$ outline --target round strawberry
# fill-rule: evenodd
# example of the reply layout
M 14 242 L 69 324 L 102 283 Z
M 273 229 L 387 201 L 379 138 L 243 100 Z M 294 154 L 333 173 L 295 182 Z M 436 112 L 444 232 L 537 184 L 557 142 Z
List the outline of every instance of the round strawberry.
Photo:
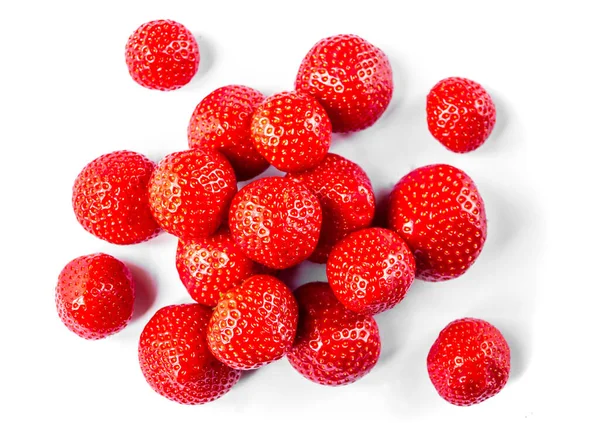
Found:
M 298 317 L 298 307 L 293 295 L 287 286 L 275 277 L 267 275 L 257 275 L 251 277 L 238 286 L 227 292 L 218 303 L 210 320 L 208 332 L 208 344 L 213 355 L 223 363 L 233 368 L 243 370 L 255 369 L 279 359 L 285 355 L 291 348 L 295 337 Z
M 120 331 L 127 325 L 133 315 L 134 297 L 134 285 L 130 271 L 122 262 L 107 254 L 100 253 L 78 257 L 68 263 L 60 273 L 55 293 L 56 305 L 59 317 L 69 330 L 83 338 L 91 340 L 101 339 Z
M 215 150 L 207 149 L 194 149 L 170 154 L 161 160 L 152 174 L 149 186 L 150 209 L 159 225 L 166 231 L 180 238 L 189 239 L 208 236 L 215 233 L 225 218 L 231 200 L 237 191 L 237 187 L 234 170 L 224 156 Z
M 116 151 L 99 157 L 86 165 L 77 177 L 73 186 L 72 201 L 73 210 L 78 221 L 84 229 L 97 237 L 110 243 L 123 245 L 139 243 L 155 237 L 160 232 L 160 228 L 153 218 L 148 205 L 147 187 L 155 164 L 143 155 L 129 151 Z
M 452 404 L 462 406 L 470 406 L 481 402 L 497 394 L 506 385 L 510 371 L 510 348 L 500 331 L 489 323 L 483 320 L 471 318 L 464 318 L 453 321 L 442 330 L 431 348 L 427 358 L 427 367 L 430 378 L 439 395 Z
M 323 385 L 338 386 L 353 383 L 370 372 L 377 362 L 380 354 L 381 345 L 378 327 L 373 317 L 359 315 L 347 309 L 338 301 L 327 283 L 313 282 L 297 288 L 294 293 L 299 305 L 299 320 L 297 337 L 293 347 L 287 356 L 290 363 L 299 373 L 309 380 Z
M 165 91 L 177 89 L 187 84 L 197 72 L 200 60 L 198 45 L 192 33 L 180 23 L 170 20 L 158 20 L 144 23 L 129 37 L 125 50 L 126 63 L 130 74 L 134 81 L 147 88 Z
M 415 273 L 415 264 L 413 256 L 405 242 L 394 232 L 386 229 L 378 228 L 370 228 L 360 230 L 349 235 L 333 247 L 326 266 L 327 278 L 336 297 L 349 309 L 358 313 L 371 315 L 379 313 L 392 308 L 402 300 L 413 282 Z
M 234 240 L 246 256 L 263 265 L 275 269 L 285 269 L 300 263 L 313 253 L 318 242 L 322 219 L 322 211 L 318 200 L 305 185 L 283 177 L 269 177 L 254 181 L 240 190 L 233 199 L 229 213 L 229 227 Z
M 444 164 L 437 164 L 418 168 L 402 178 L 395 186 L 390 196 L 388 210 L 388 226 L 399 234 L 408 244 L 415 256 L 417 266 L 416 277 L 426 281 L 443 281 L 455 278 L 466 272 L 480 254 L 487 236 L 487 224 L 484 203 L 472 179 L 464 172 L 452 166 Z
M 320 202 L 323 214 L 323 221 L 318 245 L 310 260 L 317 263 L 325 263 L 334 245 L 351 232 L 369 226 L 374 218 L 375 210 L 375 198 L 370 180 L 362 168 L 356 164 L 338 155 L 329 153 L 323 161 L 316 167 L 308 171 L 288 174 L 287 177 L 303 183 L 316 195 Z
M 476 82 L 463 78 L 451 77 L 438 82 L 427 95 L 427 119 L 429 130 L 434 137 L 447 148 L 453 152 L 462 153 L 473 151 L 482 145 L 492 132 L 496 121 L 496 113 L 495 106 L 490 96 L 481 85 Z
M 281 171 L 290 172 L 302 171 L 313 167 L 323 160 L 329 149 L 331 138 L 331 123 L 323 107 L 313 98 L 307 95 L 295 92 L 283 92 L 269 97 L 257 108 L 252 118 L 251 131 L 255 148 L 268 162 Z
M 201 404 L 213 401 L 227 393 L 239 380 L 241 372 L 224 365 L 213 357 L 209 350 L 206 339 L 208 325 L 212 310 L 198 304 L 184 304 L 164 307 L 158 310 L 146 325 L 140 337 L 138 349 L 138 358 L 143 375 L 150 386 L 159 394 L 173 401 L 184 404 Z
M 269 164 L 255 149 L 250 133 L 250 127 L 253 114 L 256 108 L 265 98 L 263 94 L 256 90 L 242 85 L 229 85 L 217 89 L 204 98 L 197 106 L 193 113 L 188 126 L 188 143 L 190 148 L 200 148 L 204 147 L 216 149 L 225 155 L 235 170 L 237 179 L 241 181 L 253 178 L 266 170 Z
M 374 124 L 386 110 L 392 98 L 393 88 L 392 69 L 387 57 L 381 50 L 365 40 L 355 35 L 338 35 L 323 39 L 313 46 L 304 59 L 298 71 L 295 86 L 296 90 L 314 96 L 324 107 L 331 120 L 333 132 L 348 132 L 362 130 Z

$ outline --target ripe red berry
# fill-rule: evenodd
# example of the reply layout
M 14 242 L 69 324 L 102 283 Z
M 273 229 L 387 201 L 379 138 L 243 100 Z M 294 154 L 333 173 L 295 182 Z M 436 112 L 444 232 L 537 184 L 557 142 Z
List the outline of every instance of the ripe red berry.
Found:
M 170 20 L 158 20 L 144 23 L 129 37 L 125 50 L 126 63 L 130 74 L 134 81 L 147 88 L 165 91 L 177 89 L 187 84 L 197 72 L 200 60 L 198 45 L 192 33 L 180 23 Z
M 415 264 L 413 256 L 405 242 L 394 232 L 386 229 L 378 228 L 370 228 L 357 231 L 347 236 L 334 247 L 327 262 L 327 278 L 333 291 L 342 304 L 354 312 L 371 315 L 390 309 L 399 303 L 404 297 L 413 282 L 415 273 Z
M 241 372 L 224 365 L 213 357 L 208 348 L 206 339 L 208 323 L 211 315 L 211 309 L 197 304 L 185 304 L 164 307 L 158 310 L 145 327 L 140 337 L 138 349 L 139 364 L 146 380 L 155 392 L 173 401 L 184 404 L 201 404 L 213 401 L 227 393 L 239 380 Z
M 134 285 L 130 271 L 122 262 L 107 254 L 99 253 L 79 257 L 71 261 L 64 267 L 59 276 L 56 288 L 56 305 L 59 317 L 69 330 L 83 338 L 92 340 L 104 338 L 120 331 L 127 325 L 133 315 L 134 297 Z
M 86 231 L 105 241 L 115 244 L 133 244 L 142 242 L 154 237 L 160 232 L 160 228 L 153 218 L 148 205 L 147 186 L 155 164 L 143 155 L 129 151 L 118 151 L 100 156 L 85 166 L 76 179 L 73 187 L 72 204 L 76 218 Z
M 251 277 L 238 286 L 227 292 L 218 303 L 211 318 L 208 331 L 208 344 L 213 355 L 220 361 L 233 368 L 243 370 L 255 369 L 281 358 L 289 351 L 295 338 L 298 316 L 298 307 L 293 295 L 287 286 L 275 277 L 264 275 L 257 275 Z
M 305 185 L 283 177 L 269 177 L 254 181 L 241 189 L 232 201 L 229 213 L 229 227 L 234 240 L 246 256 L 259 263 L 274 269 L 285 269 L 300 263 L 313 253 L 318 242 L 322 219 L 321 207 L 317 198 Z
M 374 124 L 386 110 L 392 98 L 393 86 L 392 69 L 385 53 L 367 41 L 355 35 L 337 35 L 320 40 L 306 55 L 298 71 L 295 86 L 297 91 L 308 93 L 314 97 L 323 105 L 332 123 L 333 132 L 348 132 L 362 130 Z
M 320 202 L 323 214 L 323 221 L 318 245 L 310 260 L 319 263 L 325 263 L 334 245 L 351 232 L 367 227 L 371 224 L 375 213 L 375 198 L 370 180 L 362 168 L 356 164 L 338 155 L 329 153 L 323 161 L 316 167 L 305 172 L 293 173 L 288 174 L 287 177 L 305 184 L 316 195 Z
M 319 282 L 312 282 L 295 290 L 294 294 L 298 302 L 300 312 L 297 337 L 293 347 L 287 356 L 290 363 L 299 373 L 309 380 L 323 385 L 338 386 L 353 383 L 370 372 L 377 362 L 380 354 L 381 345 L 378 327 L 373 317 L 359 315 L 347 309 L 338 301 L 327 283 Z
M 227 157 L 235 171 L 238 182 L 253 178 L 266 170 L 269 164 L 254 147 L 250 132 L 252 116 L 256 108 L 265 98 L 263 94 L 256 90 L 242 85 L 229 85 L 217 89 L 204 98 L 196 107 L 189 122 L 188 131 L 188 143 L 190 148 L 210 148 L 217 149 Z
M 443 281 L 455 278 L 466 272 L 479 256 L 487 236 L 487 224 L 484 203 L 472 179 L 464 172 L 445 163 L 418 168 L 402 178 L 395 186 L 390 196 L 388 211 L 388 226 L 401 235 L 414 253 L 417 266 L 416 277 L 426 281 Z
M 471 318 L 463 318 L 452 322 L 443 329 L 432 346 L 427 358 L 427 367 L 430 378 L 439 395 L 452 404 L 462 406 L 470 406 L 481 402 L 497 394 L 506 385 L 510 371 L 510 348 L 500 331 L 489 323 L 483 320 Z
M 221 153 L 210 149 L 194 149 L 170 154 L 161 160 L 152 174 L 149 186 L 149 194 L 150 208 L 158 224 L 166 231 L 182 239 L 191 239 L 208 236 L 216 232 L 226 216 L 230 202 L 237 190 L 236 180 L 233 168 Z
M 438 82 L 432 89 L 427 97 L 427 118 L 429 130 L 434 137 L 447 148 L 453 152 L 462 153 L 473 151 L 482 145 L 492 132 L 496 121 L 496 113 L 495 106 L 490 96 L 481 85 L 476 82 L 463 78 L 451 77 Z

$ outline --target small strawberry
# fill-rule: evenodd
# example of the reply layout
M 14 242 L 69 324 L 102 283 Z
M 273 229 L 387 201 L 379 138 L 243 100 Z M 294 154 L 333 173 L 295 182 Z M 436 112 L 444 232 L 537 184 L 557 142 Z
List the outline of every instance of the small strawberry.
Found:
M 130 271 L 122 262 L 107 254 L 100 253 L 78 257 L 68 263 L 60 273 L 55 293 L 56 307 L 60 318 L 67 328 L 84 339 L 92 340 L 105 338 L 122 330 L 128 323 L 132 316 L 134 304 L 134 284 Z
M 307 95 L 295 92 L 283 92 L 269 97 L 256 109 L 252 119 L 251 132 L 256 150 L 270 163 L 279 170 L 287 172 L 293 172 L 305 170 L 313 167 L 323 160 L 329 148 L 331 140 L 331 123 L 324 108 L 313 98 Z
M 378 228 L 370 228 L 357 231 L 347 236 L 334 247 L 328 259 L 326 268 L 327 278 L 335 295 L 348 309 L 361 314 L 373 315 L 392 308 L 402 300 L 413 282 L 415 273 L 415 264 L 413 256 L 405 242 L 394 232 L 386 229 Z
M 388 226 L 402 236 L 414 253 L 417 266 L 416 277 L 422 280 L 436 282 L 455 278 L 466 272 L 480 254 L 487 236 L 487 224 L 484 203 L 472 179 L 464 172 L 445 163 L 418 168 L 402 178 L 395 186 L 391 193 L 388 208 Z
M 226 156 L 235 170 L 237 179 L 241 181 L 253 178 L 266 170 L 269 164 L 255 149 L 250 133 L 250 127 L 253 114 L 256 108 L 265 98 L 263 94 L 256 90 L 242 85 L 229 85 L 217 89 L 204 98 L 197 106 L 193 113 L 188 126 L 188 143 L 190 148 L 200 148 L 204 147 L 217 149 Z
M 316 195 L 320 202 L 323 214 L 323 222 L 318 246 L 310 258 L 311 261 L 318 263 L 325 263 L 334 245 L 351 232 L 369 226 L 374 218 L 375 208 L 375 198 L 370 180 L 362 168 L 356 164 L 338 155 L 329 153 L 323 161 L 316 167 L 308 171 L 288 174 L 287 177 L 305 184 Z
M 148 205 L 147 186 L 155 164 L 143 155 L 129 151 L 116 151 L 99 157 L 86 165 L 77 177 L 73 186 L 72 201 L 73 210 L 78 221 L 84 229 L 97 237 L 110 243 L 123 245 L 139 243 L 155 237 L 160 232 L 160 228 L 153 218 Z
M 173 401 L 183 404 L 202 404 L 216 400 L 228 392 L 239 380 L 241 372 L 224 365 L 213 357 L 209 350 L 206 339 L 208 325 L 212 310 L 198 304 L 184 304 L 164 307 L 158 310 L 145 326 L 140 337 L 138 349 L 139 364 L 146 380 L 155 392 Z
M 483 320 L 471 318 L 464 318 L 453 321 L 442 330 L 431 348 L 427 358 L 427 369 L 431 380 L 439 395 L 452 404 L 462 406 L 470 406 L 481 402 L 497 394 L 506 385 L 510 371 L 510 347 L 499 330 L 489 323 Z
M 296 289 L 294 293 L 299 305 L 299 321 L 297 337 L 293 347 L 287 356 L 290 363 L 299 373 L 309 380 L 323 385 L 338 386 L 353 383 L 370 372 L 377 362 L 380 354 L 381 345 L 378 327 L 373 317 L 359 315 L 345 308 L 337 299 L 327 283 L 313 282 Z
M 298 307 L 293 295 L 287 286 L 275 277 L 267 275 L 257 275 L 251 277 L 238 286 L 227 292 L 218 303 L 210 320 L 208 332 L 208 344 L 213 355 L 223 363 L 235 369 L 244 370 L 255 369 L 281 358 L 289 351 L 295 338 L 298 316 Z
M 306 55 L 298 71 L 295 86 L 297 91 L 307 93 L 314 97 L 323 105 L 331 120 L 333 132 L 350 132 L 364 129 L 374 124 L 382 115 L 391 101 L 393 90 L 392 68 L 385 53 L 367 41 L 355 35 L 337 35 L 320 40 Z
M 496 121 L 496 113 L 495 106 L 490 96 L 479 83 L 463 78 L 451 77 L 438 82 L 432 89 L 427 97 L 427 118 L 429 130 L 436 139 L 452 152 L 465 153 L 475 150 L 483 144 L 492 132 Z
M 198 46 L 193 34 L 180 23 L 170 20 L 157 20 L 143 24 L 129 37 L 125 50 L 126 63 L 130 74 L 134 81 L 144 87 L 164 91 L 175 90 L 187 84 L 195 75 L 199 67 L 200 57 Z
M 318 199 L 305 185 L 283 177 L 267 177 L 250 183 L 240 190 L 231 203 L 229 214 L 229 227 L 234 240 L 246 256 L 263 265 L 275 269 L 285 269 L 300 263 L 313 253 L 318 242 L 322 219 L 322 211 Z
M 193 149 L 170 154 L 160 161 L 152 175 L 149 186 L 149 194 L 150 208 L 158 224 L 166 231 L 182 239 L 191 239 L 208 236 L 217 231 L 222 222 L 226 217 L 230 202 L 237 190 L 235 175 L 232 167 L 223 155 L 215 150 L 207 149 Z

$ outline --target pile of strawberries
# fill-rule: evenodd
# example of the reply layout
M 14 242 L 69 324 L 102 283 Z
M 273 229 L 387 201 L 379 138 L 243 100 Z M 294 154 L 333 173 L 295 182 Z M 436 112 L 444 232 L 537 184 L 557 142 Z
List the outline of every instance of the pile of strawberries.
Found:
M 85 166 L 74 183 L 72 202 L 77 221 L 91 234 L 110 243 L 126 245 L 144 242 L 165 231 L 179 238 L 175 266 L 194 303 L 163 307 L 150 318 L 139 338 L 139 363 L 145 379 L 158 394 L 184 404 L 200 404 L 218 399 L 235 385 L 244 370 L 255 369 L 286 356 L 293 368 L 306 378 L 319 384 L 335 386 L 352 383 L 369 373 L 379 360 L 381 341 L 374 315 L 396 306 L 405 297 L 415 278 L 438 283 L 463 275 L 478 258 L 487 237 L 485 206 L 474 182 L 465 172 L 444 163 L 414 169 L 396 184 L 387 202 L 387 228 L 371 227 L 375 213 L 375 198 L 369 177 L 359 165 L 329 151 L 332 132 L 355 132 L 375 124 L 387 108 L 393 95 L 392 69 L 385 53 L 357 35 L 339 35 L 321 40 L 304 56 L 293 90 L 268 97 L 249 87 L 234 85 L 218 88 L 205 97 L 193 111 L 188 128 L 189 150 L 174 152 L 156 164 L 137 152 L 118 151 L 105 154 Z M 451 322 L 442 330 L 427 356 L 427 370 L 439 395 L 454 405 L 472 405 L 499 393 L 508 380 L 511 354 L 503 335 L 488 322 L 470 317 Z M 114 257 L 102 253 L 75 258 L 61 271 L 56 290 L 58 316 L 71 331 L 86 339 L 102 339 L 125 328 L 133 313 L 135 285 L 128 267 Z M 190 31 L 176 21 L 147 22 L 135 31 L 126 45 L 126 61 L 133 80 L 149 89 L 174 90 L 188 83 L 197 72 L 200 59 L 198 46 Z M 448 78 L 435 85 L 427 97 L 427 123 L 432 135 L 451 151 L 462 153 L 476 149 L 488 138 L 495 124 L 495 106 L 482 86 L 464 78 Z M 297 265 L 305 260 L 326 264 L 327 282 L 309 282 L 292 292 L 277 276 L 278 271 Z M 256 178 L 271 165 L 287 174 L 280 176 Z M 255 178 L 238 191 L 237 182 Z

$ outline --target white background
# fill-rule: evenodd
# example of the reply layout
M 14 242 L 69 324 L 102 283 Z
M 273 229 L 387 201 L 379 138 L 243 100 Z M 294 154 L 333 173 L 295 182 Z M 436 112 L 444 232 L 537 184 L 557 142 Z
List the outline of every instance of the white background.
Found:
M 597 14 L 592 11 L 593 2 L 451 1 L 280 1 L 276 2 L 174 1 L 112 2 L 9 1 L 1 3 L 0 132 L 2 147 L 0 190 L 2 232 L 0 420 L 6 422 L 48 419 L 64 422 L 142 421 L 261 422 L 277 421 L 478 422 L 548 421 L 549 415 L 575 421 L 597 421 L 598 361 L 599 232 L 598 227 L 598 134 L 600 105 Z M 340 33 L 356 33 L 382 48 L 392 60 L 395 88 L 391 107 L 374 127 L 348 137 L 335 137 L 332 150 L 361 164 L 381 196 L 404 174 L 420 165 L 443 161 L 462 168 L 475 180 L 485 201 L 489 219 L 489 238 L 478 261 L 463 278 L 440 284 L 416 282 L 398 308 L 378 316 L 383 346 L 380 362 L 368 376 L 351 386 L 336 388 L 318 386 L 297 375 L 285 359 L 247 375 L 229 394 L 214 403 L 193 407 L 175 404 L 154 393 L 142 377 L 137 360 L 137 339 L 152 312 L 165 305 L 191 301 L 178 279 L 174 264 L 176 240 L 167 234 L 139 246 L 117 247 L 93 238 L 77 224 L 71 208 L 71 186 L 81 167 L 99 155 L 122 148 L 138 151 L 157 161 L 169 152 L 185 149 L 187 122 L 196 104 L 213 89 L 231 83 L 247 84 L 269 94 L 293 88 L 296 70 L 305 53 L 319 38 Z M 450 321 L 465 315 L 487 319 L 503 331 L 512 349 L 512 371 L 508 386 L 497 396 L 475 407 L 459 408 L 441 401 L 428 380 L 425 357 L 439 330 Z M 104 341 L 83 341 L 68 331 L 57 318 L 54 302 L 55 279 L 64 265 L 75 256 L 101 251 L 114 255 L 132 267 L 139 290 L 134 321 L 122 332 Z M 199 73 L 185 89 L 166 93 L 144 89 L 131 81 L 124 62 L 124 46 L 130 33 L 145 21 L 162 18 L 176 19 L 199 36 L 202 60 Z M 478 81 L 488 89 L 496 103 L 498 124 L 487 144 L 473 154 L 459 155 L 447 151 L 428 134 L 424 110 L 426 93 L 439 79 L 459 75 Z M 323 267 L 307 266 L 289 274 L 296 284 L 325 277 Z

